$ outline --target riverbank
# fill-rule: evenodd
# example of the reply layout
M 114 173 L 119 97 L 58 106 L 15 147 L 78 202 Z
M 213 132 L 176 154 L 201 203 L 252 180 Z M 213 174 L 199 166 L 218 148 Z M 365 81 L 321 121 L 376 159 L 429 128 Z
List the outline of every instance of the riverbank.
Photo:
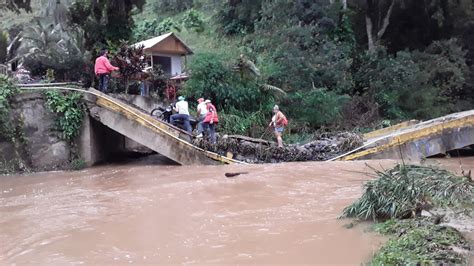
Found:
M 463 164 L 464 158 L 458 158 L 459 175 L 432 165 L 425 166 L 398 164 L 394 167 L 382 171 L 374 169 L 376 179 L 367 182 L 364 186 L 364 194 L 356 201 L 344 209 L 343 216 L 355 218 L 359 220 L 371 220 L 375 222 L 375 231 L 391 237 L 388 241 L 373 257 L 371 263 L 378 265 L 418 264 L 468 264 L 472 262 L 474 242 L 472 236 L 474 232 L 474 184 L 471 174 L 471 166 Z

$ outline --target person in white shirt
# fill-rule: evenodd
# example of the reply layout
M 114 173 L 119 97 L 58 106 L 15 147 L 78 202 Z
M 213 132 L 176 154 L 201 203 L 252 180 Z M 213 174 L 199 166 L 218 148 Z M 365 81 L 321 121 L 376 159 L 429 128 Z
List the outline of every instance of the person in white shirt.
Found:
M 197 138 L 199 138 L 203 137 L 204 127 L 203 123 L 204 119 L 205 118 L 208 111 L 207 108 L 205 101 L 204 103 L 204 98 L 200 98 L 196 101 L 198 101 L 197 111 L 198 123 L 197 128 L 198 126 L 198 133 Z
M 190 124 L 189 115 L 188 102 L 186 101 L 184 96 L 178 96 L 178 101 L 173 109 L 178 113 L 171 116 L 170 119 L 171 124 L 174 124 L 176 120 L 182 120 L 185 129 L 188 133 L 192 133 L 192 128 Z

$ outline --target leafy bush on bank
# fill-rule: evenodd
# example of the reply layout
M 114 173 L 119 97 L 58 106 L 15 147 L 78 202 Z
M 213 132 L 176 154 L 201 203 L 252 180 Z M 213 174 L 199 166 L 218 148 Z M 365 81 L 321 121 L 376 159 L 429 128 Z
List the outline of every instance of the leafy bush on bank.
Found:
M 371 218 L 375 221 L 386 221 L 375 225 L 376 231 L 391 236 L 388 241 L 375 255 L 372 260 L 373 265 L 392 265 L 459 264 L 466 263 L 465 255 L 454 249 L 469 249 L 469 244 L 457 230 L 440 224 L 445 215 L 433 215 L 431 210 L 435 207 L 461 209 L 472 212 L 474 204 L 474 182 L 470 176 L 457 176 L 445 170 L 436 169 L 432 167 L 399 164 L 389 170 L 375 171 L 377 179 L 367 182 L 364 186 L 364 193 L 357 201 L 344 209 L 343 216 L 366 220 Z M 430 213 L 432 217 L 421 217 L 422 210 Z
M 372 264 L 377 265 L 446 265 L 462 264 L 466 263 L 466 258 L 461 254 L 453 249 L 455 247 L 459 249 L 469 249 L 469 244 L 459 232 L 453 228 L 434 224 L 430 220 L 426 219 L 394 220 L 389 220 L 383 223 L 376 225 L 376 231 L 391 236 L 387 243 L 378 251 L 372 260 Z
M 82 94 L 75 92 L 62 93 L 57 90 L 46 90 L 44 94 L 46 98 L 46 102 L 48 109 L 57 115 L 57 119 L 56 124 L 58 128 L 62 133 L 62 138 L 70 142 L 79 134 L 83 119 L 84 115 L 84 110 L 81 102 Z
M 0 136 L 5 137 L 3 138 L 11 139 L 12 137 L 14 126 L 11 122 L 10 115 L 10 110 L 11 106 L 10 101 L 13 96 L 19 92 L 19 88 L 14 85 L 13 81 L 4 75 L 0 75 Z
M 448 171 L 424 166 L 406 165 L 399 164 L 391 169 L 384 171 L 376 171 L 377 179 L 367 182 L 364 186 L 364 193 L 357 201 L 344 209 L 343 214 L 346 217 L 352 217 L 366 220 L 369 219 L 377 220 L 381 219 L 414 217 L 418 216 L 423 209 L 428 209 L 434 206 L 451 206 L 474 200 L 474 183 L 470 177 L 456 176 Z

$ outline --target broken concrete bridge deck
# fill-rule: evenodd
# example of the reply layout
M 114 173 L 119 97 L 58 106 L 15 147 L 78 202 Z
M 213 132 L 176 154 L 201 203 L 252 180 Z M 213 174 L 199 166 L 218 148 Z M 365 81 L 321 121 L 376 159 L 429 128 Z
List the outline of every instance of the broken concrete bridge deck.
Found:
M 183 136 L 183 133 L 169 125 L 152 117 L 136 108 L 93 89 L 89 89 L 89 93 L 85 93 L 85 98 L 88 103 L 89 115 L 94 119 L 113 130 L 165 156 L 178 163 L 186 165 L 199 164 L 205 164 L 238 163 L 238 161 L 207 151 L 195 146 L 186 140 L 190 136 Z
M 409 161 L 418 161 L 428 157 L 469 146 L 474 144 L 474 110 L 471 110 L 452 114 L 438 118 L 418 123 L 412 121 L 395 126 L 391 128 L 380 130 L 365 135 L 366 139 L 363 148 L 342 158 L 342 160 L 371 159 L 403 159 Z

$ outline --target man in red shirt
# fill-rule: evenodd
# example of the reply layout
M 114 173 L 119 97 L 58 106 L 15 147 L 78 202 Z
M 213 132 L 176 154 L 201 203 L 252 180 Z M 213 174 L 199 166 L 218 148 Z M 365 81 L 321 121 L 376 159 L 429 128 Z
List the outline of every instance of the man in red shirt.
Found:
M 108 56 L 108 52 L 106 49 L 102 49 L 99 54 L 99 57 L 96 59 L 95 64 L 95 73 L 97 77 L 98 75 L 99 81 L 99 90 L 103 92 L 103 93 L 107 93 L 108 83 L 110 77 L 110 73 L 113 71 L 119 70 L 119 68 L 112 65 L 108 59 L 107 56 Z

